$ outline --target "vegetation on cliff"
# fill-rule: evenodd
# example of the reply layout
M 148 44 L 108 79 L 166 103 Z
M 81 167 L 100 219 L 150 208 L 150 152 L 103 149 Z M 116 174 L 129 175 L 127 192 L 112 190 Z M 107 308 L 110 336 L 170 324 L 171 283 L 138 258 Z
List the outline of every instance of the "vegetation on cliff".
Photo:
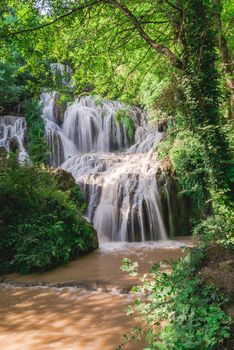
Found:
M 46 140 L 44 123 L 41 117 L 42 113 L 42 106 L 40 102 L 36 99 L 29 99 L 25 100 L 23 108 L 24 108 L 24 116 L 26 120 L 27 124 L 27 129 L 28 133 L 27 138 L 28 138 L 27 143 L 27 149 L 30 159 L 35 163 L 45 163 L 48 159 L 49 155 L 49 151 L 48 146 Z

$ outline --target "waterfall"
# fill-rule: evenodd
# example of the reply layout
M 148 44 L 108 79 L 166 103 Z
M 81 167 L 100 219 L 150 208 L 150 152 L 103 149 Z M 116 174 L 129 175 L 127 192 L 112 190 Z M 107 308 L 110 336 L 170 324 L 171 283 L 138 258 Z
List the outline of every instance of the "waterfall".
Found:
M 109 152 L 127 148 L 131 145 L 131 140 L 129 140 L 126 127 L 124 124 L 118 123 L 115 119 L 115 111 L 124 107 L 118 102 L 105 101 L 100 104 L 96 104 L 94 98 L 90 97 L 82 97 L 76 100 L 72 105 L 68 106 L 64 116 L 63 132 L 65 136 L 75 144 L 79 152 L 86 153 L 96 151 Z M 131 118 L 134 118 L 135 124 L 139 123 L 139 110 L 135 109 L 131 109 Z
M 58 93 L 42 93 L 41 96 L 41 101 L 43 102 L 43 106 L 42 117 L 44 121 L 47 141 L 50 149 L 49 161 L 50 165 L 56 167 L 61 165 L 68 157 L 73 155 L 77 153 L 77 149 L 74 143 L 66 137 L 63 131 L 59 125 L 55 115 L 55 104 L 58 98 Z
M 78 98 L 72 103 L 67 106 L 62 122 L 57 120 L 55 110 L 56 101 L 59 96 L 55 93 L 44 93 L 41 97 L 44 104 L 43 115 L 48 143 L 51 151 L 50 158 L 50 164 L 54 166 L 60 166 L 65 170 L 71 173 L 84 191 L 87 204 L 86 216 L 93 224 L 97 231 L 101 241 L 149 241 L 167 238 L 166 232 L 162 218 L 160 198 L 157 184 L 156 175 L 159 164 L 152 150 L 153 146 L 161 140 L 162 134 L 155 128 L 148 127 L 145 113 L 138 108 L 129 107 L 115 101 L 98 100 L 93 96 Z M 117 121 L 115 115 L 119 109 L 125 110 L 134 124 L 135 130 L 135 135 L 133 139 L 129 138 L 127 127 L 124 122 Z
M 4 149 L 7 153 L 12 152 L 18 152 L 18 160 L 21 162 L 25 161 L 28 157 L 26 150 L 24 145 L 26 140 L 26 123 L 25 119 L 20 117 L 14 116 L 4 116 L 0 118 L 0 149 Z

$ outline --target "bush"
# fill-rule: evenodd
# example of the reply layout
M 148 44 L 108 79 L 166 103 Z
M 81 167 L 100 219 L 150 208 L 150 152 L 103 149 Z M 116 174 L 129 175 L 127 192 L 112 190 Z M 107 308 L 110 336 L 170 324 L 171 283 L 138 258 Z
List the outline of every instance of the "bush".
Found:
M 17 73 L 18 75 L 17 67 L 8 63 L 2 62 L 0 62 L 0 111 L 3 110 L 3 111 L 8 109 L 10 105 L 14 103 L 15 104 L 19 102 L 19 99 L 22 92 L 22 87 L 17 84 Z
M 215 214 L 207 218 L 195 227 L 194 232 L 194 236 L 202 236 L 203 241 L 208 242 L 214 242 L 221 245 L 225 247 L 234 247 L 234 216 L 233 212 L 232 207 L 226 207 L 221 205 L 215 210 Z
M 77 191 L 76 186 L 70 191 L 64 191 L 60 190 L 56 178 L 45 169 L 34 166 L 20 166 L 12 156 L 10 159 L 0 159 L 0 221 L 1 225 L 0 240 L 0 274 L 16 271 L 22 273 L 27 273 L 37 271 L 44 271 L 60 264 L 64 264 L 73 259 L 78 257 L 80 253 L 85 252 L 96 247 L 94 230 L 90 224 L 83 218 L 80 210 L 74 202 L 75 198 L 72 193 Z M 80 201 L 79 205 L 83 205 Z
M 180 187 L 183 193 L 187 195 L 198 203 L 200 208 L 208 196 L 207 191 L 207 183 L 209 176 L 206 163 L 206 154 L 203 146 L 200 142 L 198 138 L 191 132 L 187 131 L 182 132 L 178 133 L 172 145 L 169 149 L 169 156 L 171 160 L 173 167 L 179 182 Z
M 37 163 L 44 162 L 48 159 L 49 153 L 48 145 L 46 141 L 45 130 L 44 124 L 41 116 L 42 114 L 42 106 L 40 102 L 36 99 L 33 99 L 24 101 L 24 113 L 26 120 L 27 124 L 28 136 L 27 149 L 31 160 Z
M 160 265 L 155 265 L 152 269 L 153 278 L 144 278 L 142 285 L 138 287 L 134 287 L 134 291 L 139 293 L 134 306 L 129 306 L 129 314 L 140 313 L 145 320 L 145 324 L 143 328 L 135 329 L 131 338 L 137 338 L 145 333 L 148 345 L 146 350 L 211 350 L 230 335 L 230 325 L 231 319 L 225 313 L 222 308 L 227 301 L 227 298 L 220 294 L 216 287 L 212 284 L 205 283 L 196 275 L 196 271 L 203 261 L 204 255 L 204 250 L 200 247 L 195 247 L 183 258 L 174 263 L 172 269 L 172 273 L 160 272 Z M 124 265 L 121 269 L 136 273 L 136 266 L 128 259 L 124 259 Z

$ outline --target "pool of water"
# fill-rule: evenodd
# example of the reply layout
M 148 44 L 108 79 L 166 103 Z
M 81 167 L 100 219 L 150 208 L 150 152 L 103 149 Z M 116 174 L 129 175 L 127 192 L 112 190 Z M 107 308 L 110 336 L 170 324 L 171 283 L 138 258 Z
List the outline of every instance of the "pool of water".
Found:
M 163 261 L 161 269 L 168 269 L 170 261 L 177 259 L 182 255 L 182 246 L 191 245 L 191 240 L 184 239 L 179 241 L 136 243 L 131 244 L 105 243 L 96 251 L 66 265 L 41 274 L 32 274 L 25 276 L 14 274 L 3 277 L 4 282 L 0 284 L 0 338 L 1 350 L 115 350 L 124 340 L 123 334 L 129 334 L 132 327 L 136 325 L 131 317 L 126 316 L 126 308 L 133 300 L 134 296 L 128 293 L 132 285 L 137 284 L 139 280 L 128 275 L 120 270 L 121 260 L 126 257 L 138 262 L 140 275 L 148 271 L 153 264 Z M 144 348 L 144 340 L 140 343 L 130 343 L 123 349 L 130 350 L 139 350 Z

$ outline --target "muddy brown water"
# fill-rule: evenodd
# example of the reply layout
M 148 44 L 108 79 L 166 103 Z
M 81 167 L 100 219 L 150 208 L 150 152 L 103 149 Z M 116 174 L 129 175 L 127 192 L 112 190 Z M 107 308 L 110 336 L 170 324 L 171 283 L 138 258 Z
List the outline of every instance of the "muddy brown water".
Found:
M 130 294 L 126 294 L 133 284 L 137 284 L 138 280 L 131 277 L 120 270 L 121 260 L 126 257 L 138 262 L 140 275 L 148 271 L 152 265 L 163 260 L 171 261 L 179 258 L 182 254 L 181 246 L 192 243 L 188 240 L 184 239 L 179 242 L 173 242 L 166 244 L 140 244 L 124 245 L 116 244 L 104 246 L 100 249 L 65 266 L 57 268 L 45 273 L 22 276 L 15 274 L 4 276 L 4 281 L 0 286 L 0 350 L 7 350 L 107 350 L 115 350 L 124 340 L 123 334 L 129 334 L 132 327 L 136 325 L 133 319 L 126 315 L 126 307 L 132 302 L 134 297 Z M 144 348 L 144 340 L 140 343 L 130 343 L 123 349 L 130 350 L 139 350 Z M 162 268 L 168 268 L 167 262 L 163 262 Z

